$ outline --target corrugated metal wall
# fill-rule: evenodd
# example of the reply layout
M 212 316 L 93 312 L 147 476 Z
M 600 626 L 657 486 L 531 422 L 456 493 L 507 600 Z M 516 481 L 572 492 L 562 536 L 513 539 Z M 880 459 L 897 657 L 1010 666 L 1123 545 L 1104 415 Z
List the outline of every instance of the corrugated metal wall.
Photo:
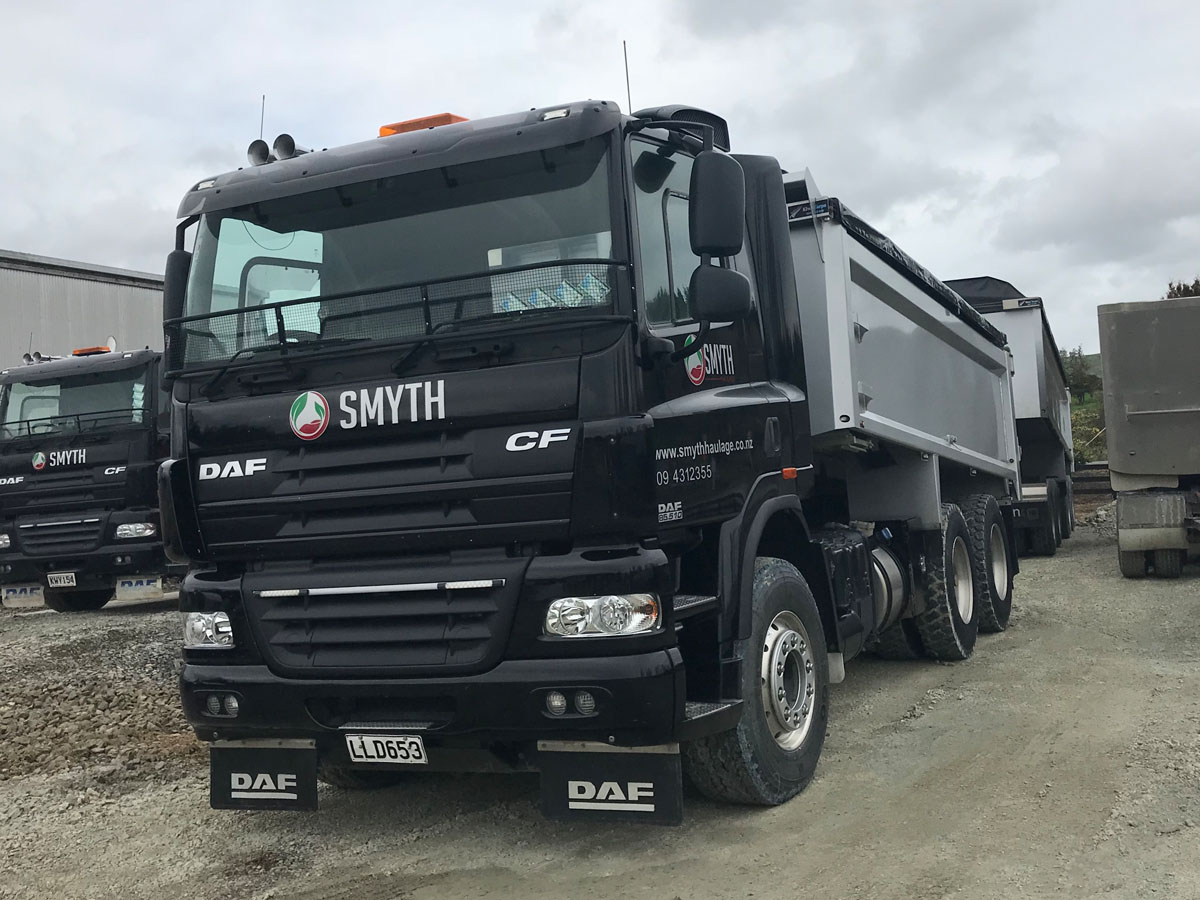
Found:
M 125 279 L 104 274 L 92 279 L 51 267 L 10 268 L 0 258 L 0 368 L 20 363 L 23 354 L 30 348 L 49 355 L 67 355 L 73 348 L 103 344 L 111 336 L 116 337 L 118 349 L 136 349 L 144 347 L 161 350 L 163 346 L 161 285 L 135 278 Z

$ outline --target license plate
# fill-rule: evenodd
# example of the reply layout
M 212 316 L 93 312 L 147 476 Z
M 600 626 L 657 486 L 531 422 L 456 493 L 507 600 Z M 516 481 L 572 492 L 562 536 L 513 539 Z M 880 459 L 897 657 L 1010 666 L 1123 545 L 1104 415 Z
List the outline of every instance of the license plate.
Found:
M 131 578 L 118 578 L 115 587 L 115 596 L 117 600 L 160 599 L 163 595 L 162 577 L 133 577 Z
M 391 764 L 411 764 L 426 765 L 428 761 L 422 737 L 413 735 L 356 735 L 346 735 L 346 744 L 349 757 L 353 762 Z
M 49 587 L 76 587 L 76 577 L 74 572 L 66 572 L 64 573 L 49 573 L 47 576 L 47 583 Z

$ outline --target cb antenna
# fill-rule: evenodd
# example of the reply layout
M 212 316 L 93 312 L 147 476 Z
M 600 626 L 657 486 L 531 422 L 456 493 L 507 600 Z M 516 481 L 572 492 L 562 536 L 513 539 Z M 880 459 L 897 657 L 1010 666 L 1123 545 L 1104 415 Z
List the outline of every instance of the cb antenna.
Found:
M 259 139 L 262 141 L 265 118 L 265 92 L 261 97 L 260 120 L 260 134 Z
M 627 90 L 628 113 L 632 115 L 633 111 L 633 107 L 631 97 L 630 80 L 627 47 L 626 40 L 622 41 L 623 48 L 625 75 Z

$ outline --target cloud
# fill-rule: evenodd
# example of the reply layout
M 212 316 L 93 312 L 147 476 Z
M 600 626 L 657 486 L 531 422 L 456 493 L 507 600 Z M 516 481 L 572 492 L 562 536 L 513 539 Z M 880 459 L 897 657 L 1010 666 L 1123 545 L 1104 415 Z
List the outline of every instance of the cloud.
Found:
M 178 199 L 196 180 L 243 164 L 245 147 L 258 133 L 260 95 L 267 94 L 265 137 L 287 130 L 308 146 L 331 146 L 371 137 L 379 123 L 447 110 L 477 118 L 586 96 L 626 101 L 621 39 L 627 40 L 635 106 L 693 102 L 729 118 L 735 151 L 774 154 L 789 170 L 809 166 L 822 189 L 838 196 L 941 276 L 995 274 L 1045 297 L 1060 342 L 1095 349 L 1095 304 L 1160 296 L 1168 280 L 1197 274 L 1200 193 L 1195 84 L 1200 82 L 1200 58 L 1193 52 L 1200 8 L 1188 0 L 1150 0 L 1136 5 L 1110 0 L 843 0 L 611 0 L 602 7 L 556 0 L 511 4 L 464 0 L 452 6 L 366 1 L 340 5 L 262 0 L 230 15 L 203 6 L 130 0 L 117 16 L 104 4 L 73 2 L 24 6 L 7 12 L 0 78 L 8 87 L 0 113 L 0 247 L 155 271 L 172 243 Z

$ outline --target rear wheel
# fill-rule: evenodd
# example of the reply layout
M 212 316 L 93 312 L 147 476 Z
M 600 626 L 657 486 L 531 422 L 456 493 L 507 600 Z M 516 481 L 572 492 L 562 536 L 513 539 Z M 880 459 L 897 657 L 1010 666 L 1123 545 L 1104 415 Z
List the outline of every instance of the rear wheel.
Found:
M 911 619 L 901 619 L 880 634 L 872 648 L 872 652 L 884 659 L 893 660 L 916 660 L 925 656 L 915 625 Z
M 395 785 L 403 779 L 404 773 L 393 771 L 367 771 L 321 761 L 318 766 L 317 776 L 319 781 L 332 786 L 349 790 L 366 790 L 386 788 Z
M 1069 476 L 1065 481 L 1061 492 L 1062 496 L 1062 514 L 1060 526 L 1060 531 L 1063 539 L 1070 539 L 1074 526 L 1073 485 Z
M 1002 632 L 1007 626 L 1011 613 L 1013 586 L 1013 574 L 1009 559 L 1009 548 L 1004 519 L 996 498 L 985 493 L 967 496 L 959 505 L 967 525 L 975 598 L 978 609 L 979 629 L 984 632 Z
M 799 793 L 812 779 L 827 731 L 829 682 L 824 629 L 816 603 L 803 577 L 789 562 L 763 556 L 756 560 L 752 592 L 753 624 L 742 667 L 743 714 L 736 728 L 690 742 L 683 747 L 683 760 L 690 779 L 700 791 L 714 799 L 760 805 L 779 805 Z
M 1146 553 L 1142 551 L 1118 551 L 1119 567 L 1122 575 L 1127 578 L 1141 578 L 1147 574 L 1147 562 Z
M 968 547 L 969 535 L 967 524 L 959 507 L 953 504 L 942 504 L 941 554 L 931 554 L 927 571 L 923 581 L 926 609 L 913 619 L 925 651 L 932 658 L 944 660 L 963 660 L 971 655 L 977 638 L 978 620 L 973 581 L 971 557 Z
M 1046 503 L 1042 513 L 1042 518 L 1038 526 L 1028 531 L 1030 549 L 1033 554 L 1044 556 L 1054 556 L 1061 541 L 1061 516 L 1058 485 L 1055 481 L 1049 479 L 1046 483 Z
M 110 589 L 76 590 L 72 591 L 44 589 L 43 594 L 45 605 L 51 609 L 60 612 L 77 612 L 98 610 L 108 603 L 114 594 Z
M 1177 578 L 1181 576 L 1187 551 L 1175 549 L 1152 550 L 1151 557 L 1151 565 L 1156 576 L 1160 578 Z

